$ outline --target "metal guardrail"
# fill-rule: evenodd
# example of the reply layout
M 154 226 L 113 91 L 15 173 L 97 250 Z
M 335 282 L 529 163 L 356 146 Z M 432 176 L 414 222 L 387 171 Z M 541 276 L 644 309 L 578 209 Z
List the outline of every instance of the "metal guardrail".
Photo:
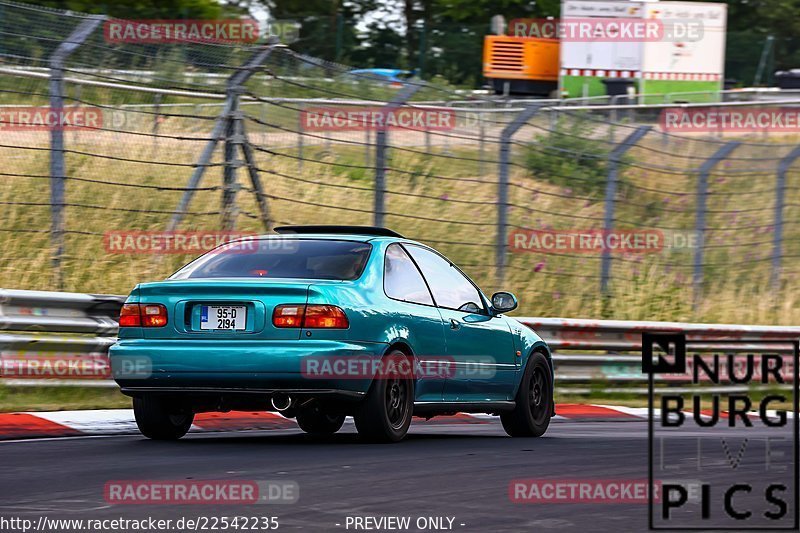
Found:
M 105 336 L 116 334 L 118 327 L 117 318 L 126 296 L 102 295 L 56 292 L 0 289 L 0 330 L 19 331 L 37 331 L 53 333 L 92 333 Z
M 118 327 L 117 319 L 125 296 L 101 295 L 55 292 L 0 289 L 0 378 L 0 382 L 12 385 L 72 385 L 115 386 L 109 379 L 107 359 L 108 348 L 114 342 Z M 21 360 L 34 361 L 41 365 L 41 373 L 27 368 L 22 374 L 18 364 Z M 77 364 L 81 374 L 89 370 L 88 376 L 74 376 Z
M 8 385 L 83 385 L 116 386 L 109 378 L 106 364 L 108 347 L 114 342 L 118 327 L 117 320 L 124 296 L 0 289 L 0 376 Z M 644 382 L 647 376 L 641 373 L 641 335 L 645 332 L 684 332 L 688 342 L 704 341 L 692 351 L 732 353 L 753 352 L 790 353 L 793 345 L 764 344 L 759 341 L 800 340 L 800 327 L 667 322 L 518 317 L 522 323 L 532 328 L 547 341 L 553 351 L 557 382 L 565 384 L 588 384 L 608 386 L 613 383 Z M 93 379 L 72 379 L 68 373 L 63 376 L 41 375 L 34 379 L 7 372 L 8 364 L 27 357 L 58 359 L 105 365 L 106 373 L 98 372 Z
M 646 383 L 648 376 L 642 373 L 642 333 L 648 332 L 675 333 L 684 333 L 692 351 L 696 353 L 720 353 L 733 354 L 736 361 L 742 361 L 747 353 L 778 353 L 789 356 L 793 350 L 793 344 L 775 344 L 774 341 L 786 340 L 791 342 L 800 338 L 800 327 L 641 321 L 601 320 L 553 318 L 519 318 L 522 322 L 533 329 L 546 340 L 553 351 L 557 381 L 569 384 L 581 384 Z M 686 381 L 683 376 L 659 376 L 660 383 L 679 384 Z M 692 346 L 692 341 L 703 341 Z M 767 344 L 759 341 L 773 341 Z

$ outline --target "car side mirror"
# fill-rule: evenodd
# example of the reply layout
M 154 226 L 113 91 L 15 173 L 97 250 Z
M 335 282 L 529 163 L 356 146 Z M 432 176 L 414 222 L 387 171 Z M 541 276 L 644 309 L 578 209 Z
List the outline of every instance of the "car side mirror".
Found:
M 492 306 L 496 312 L 501 313 L 512 311 L 518 307 L 518 299 L 511 293 L 502 291 L 494 294 L 491 300 Z

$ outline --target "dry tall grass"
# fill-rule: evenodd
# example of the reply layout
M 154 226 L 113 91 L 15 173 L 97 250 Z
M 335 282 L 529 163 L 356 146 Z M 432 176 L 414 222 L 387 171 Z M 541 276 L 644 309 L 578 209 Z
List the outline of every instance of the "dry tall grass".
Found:
M 791 262 L 798 247 L 800 212 L 791 202 L 786 209 L 784 273 L 779 293 L 768 286 L 775 164 L 784 147 L 746 147 L 714 172 L 708 206 L 709 247 L 705 261 L 705 295 L 696 311 L 692 309 L 691 276 L 692 249 L 665 250 L 657 254 L 614 256 L 613 279 L 609 298 L 599 297 L 599 256 L 595 254 L 552 255 L 510 252 L 508 273 L 503 288 L 517 292 L 521 302 L 520 315 L 793 324 L 800 318 L 798 297 L 792 289 L 797 277 Z M 107 231 L 164 230 L 182 192 L 165 189 L 185 186 L 204 140 L 159 139 L 114 132 L 69 132 L 67 193 L 65 290 L 101 293 L 126 293 L 137 282 L 165 278 L 191 257 L 117 254 L 106 251 L 103 236 Z M 438 248 L 467 271 L 488 292 L 498 289 L 494 265 L 497 203 L 497 164 L 477 162 L 476 145 L 437 142 L 430 157 L 418 152 L 424 148 L 391 149 L 386 225 Z M 257 157 L 275 223 L 370 224 L 372 220 L 372 171 L 353 167 L 366 166 L 364 146 L 319 142 L 304 148 L 303 157 L 311 160 L 300 165 L 293 136 L 250 129 L 253 141 L 274 153 L 259 151 Z M 37 149 L 0 148 L 0 200 L 3 212 L 0 222 L 0 287 L 53 290 L 49 226 L 50 220 L 47 133 L 8 134 L 3 143 Z M 619 228 L 667 228 L 666 232 L 688 232 L 693 228 L 696 175 L 689 173 L 719 145 L 652 135 L 629 155 L 632 164 L 624 167 L 616 217 Z M 516 146 L 509 202 L 511 228 L 560 229 L 600 229 L 603 212 L 602 193 L 581 193 L 539 178 L 525 168 L 523 151 Z M 209 167 L 203 185 L 217 189 L 196 192 L 181 230 L 218 230 L 222 166 Z M 253 195 L 246 189 L 238 193 L 239 216 L 237 230 L 261 232 Z M 485 156 L 496 160 L 497 144 L 490 142 Z M 790 191 L 797 187 L 795 174 L 790 174 Z M 240 170 L 239 181 L 247 186 L 247 174 Z M 162 128 L 162 133 L 182 129 L 174 126 Z M 107 159 L 84 154 L 107 154 Z

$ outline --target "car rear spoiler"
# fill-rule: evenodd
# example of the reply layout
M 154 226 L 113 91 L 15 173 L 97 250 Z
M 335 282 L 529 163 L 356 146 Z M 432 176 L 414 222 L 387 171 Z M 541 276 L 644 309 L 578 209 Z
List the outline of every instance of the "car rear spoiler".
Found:
M 390 229 L 376 226 L 360 226 L 338 225 L 293 225 L 291 226 L 282 226 L 274 228 L 274 231 L 279 234 L 342 234 L 369 235 L 404 238 L 402 235 Z

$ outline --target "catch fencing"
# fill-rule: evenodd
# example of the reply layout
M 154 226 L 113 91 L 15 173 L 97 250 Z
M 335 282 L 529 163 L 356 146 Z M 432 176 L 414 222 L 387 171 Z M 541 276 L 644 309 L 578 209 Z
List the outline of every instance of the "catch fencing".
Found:
M 0 289 L 0 384 L 23 386 L 93 386 L 114 387 L 108 362 L 108 347 L 115 342 L 118 325 L 116 319 L 125 297 L 117 296 Z M 795 341 L 800 337 L 800 327 L 601 320 L 521 317 L 520 321 L 538 333 L 549 345 L 553 353 L 557 386 L 560 393 L 642 393 L 644 389 L 632 387 L 646 383 L 647 375 L 642 373 L 642 333 L 685 333 L 688 342 L 701 341 L 703 345 L 692 347 L 696 351 L 739 354 L 768 352 L 783 354 L 789 362 Z M 658 379 L 659 385 L 681 385 L 685 381 L 662 374 Z
M 28 289 L 125 292 L 137 281 L 164 278 L 199 252 L 160 254 L 140 247 L 135 236 L 187 232 L 262 233 L 283 224 L 380 224 L 440 249 L 487 290 L 510 288 L 518 294 L 525 314 L 638 318 L 690 317 L 741 322 L 793 320 L 798 306 L 791 289 L 800 274 L 793 261 L 800 253 L 800 204 L 792 200 L 799 184 L 797 131 L 670 131 L 661 120 L 667 110 L 795 109 L 800 101 L 795 93 L 757 90 L 564 100 L 510 100 L 479 96 L 421 80 L 391 83 L 349 73 L 351 68 L 293 52 L 279 43 L 114 44 L 104 38 L 105 17 L 63 12 L 0 0 L 0 230 L 0 274 L 4 285 Z M 98 113 L 99 122 L 79 128 L 24 128 L 8 117 L 22 106 Z M 409 123 L 382 124 L 392 112 L 410 117 Z

